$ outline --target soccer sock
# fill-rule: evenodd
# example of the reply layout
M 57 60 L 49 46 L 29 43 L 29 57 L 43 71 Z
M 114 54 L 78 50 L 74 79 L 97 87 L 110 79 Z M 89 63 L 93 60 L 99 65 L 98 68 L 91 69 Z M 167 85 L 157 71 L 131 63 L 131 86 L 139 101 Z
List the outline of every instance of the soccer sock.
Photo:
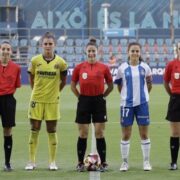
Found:
M 38 142 L 39 131 L 32 131 L 30 132 L 29 143 L 29 157 L 30 155 L 29 159 L 30 157 L 30 162 L 36 163 L 35 162 L 35 157 L 37 148 Z
M 10 164 L 10 161 L 12 149 L 13 139 L 12 141 L 12 136 L 4 136 L 4 147 L 5 159 L 5 163 L 6 165 Z
M 130 145 L 130 141 L 129 140 L 127 141 L 121 140 L 120 144 L 121 154 L 123 162 L 128 162 L 129 153 Z
M 101 164 L 102 163 L 106 162 L 106 143 L 105 138 L 97 138 L 96 141 L 97 150 L 101 160 Z
M 77 149 L 78 161 L 82 163 L 83 163 L 86 150 L 87 146 L 87 138 L 80 138 L 79 136 L 77 143 Z
M 143 155 L 143 160 L 145 161 L 149 161 L 150 155 L 150 150 L 151 146 L 150 139 L 145 139 L 147 140 L 141 140 L 141 147 Z
M 170 137 L 170 145 L 171 157 L 172 163 L 177 163 L 178 154 L 179 148 L 179 137 Z
M 57 133 L 56 132 L 54 133 L 48 133 L 48 138 L 49 152 L 49 162 L 52 163 L 50 162 L 55 162 L 56 157 L 57 147 L 58 142 Z

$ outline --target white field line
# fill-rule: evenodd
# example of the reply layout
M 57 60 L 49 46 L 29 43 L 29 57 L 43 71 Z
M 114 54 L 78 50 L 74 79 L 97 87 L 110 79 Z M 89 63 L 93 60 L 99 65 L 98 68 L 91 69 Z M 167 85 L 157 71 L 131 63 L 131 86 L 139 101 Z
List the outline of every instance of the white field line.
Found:
M 97 153 L 96 141 L 95 134 L 95 129 L 93 124 L 91 122 L 91 127 L 92 129 L 91 134 L 92 132 L 91 137 L 91 153 Z M 90 171 L 89 174 L 89 180 L 100 180 L 100 172 L 96 171 Z

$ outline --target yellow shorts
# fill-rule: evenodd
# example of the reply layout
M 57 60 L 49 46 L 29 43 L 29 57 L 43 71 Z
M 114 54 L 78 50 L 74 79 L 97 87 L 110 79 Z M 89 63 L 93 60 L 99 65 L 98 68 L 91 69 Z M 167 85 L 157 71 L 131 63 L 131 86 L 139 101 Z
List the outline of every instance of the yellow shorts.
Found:
M 28 117 L 29 119 L 42 120 L 56 120 L 60 119 L 60 116 L 59 103 L 42 103 L 31 101 L 29 105 Z

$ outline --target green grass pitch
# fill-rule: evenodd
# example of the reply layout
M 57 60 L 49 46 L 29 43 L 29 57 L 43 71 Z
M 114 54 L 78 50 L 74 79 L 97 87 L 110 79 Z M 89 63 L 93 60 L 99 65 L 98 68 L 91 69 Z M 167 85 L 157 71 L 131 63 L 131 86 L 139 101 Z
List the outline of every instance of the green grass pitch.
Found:
M 37 155 L 37 169 L 30 172 L 24 170 L 24 167 L 28 161 L 28 141 L 30 126 L 27 117 L 27 111 L 31 90 L 29 86 L 23 86 L 19 89 L 18 89 L 15 95 L 17 99 L 17 110 L 16 119 L 17 125 L 13 130 L 14 146 L 12 156 L 12 164 L 14 168 L 13 172 L 8 173 L 1 170 L 0 175 L 0 179 L 26 180 L 45 180 L 49 179 L 76 180 L 89 180 L 89 172 L 79 173 L 74 170 L 77 162 L 76 151 L 76 142 L 78 135 L 76 124 L 74 122 L 77 101 L 72 93 L 69 86 L 66 86 L 61 95 L 61 119 L 58 125 L 58 135 L 59 141 L 57 157 L 57 164 L 60 169 L 55 172 L 50 172 L 48 169 L 48 153 L 47 136 L 45 127 L 45 123 L 42 124 L 42 128 L 40 133 L 38 150 Z M 165 91 L 162 85 L 154 85 L 151 93 L 150 94 L 150 109 L 151 123 L 149 132 L 151 140 L 151 163 L 154 169 L 150 172 L 144 172 L 142 169 L 142 154 L 140 146 L 140 140 L 136 123 L 134 123 L 131 143 L 129 163 L 130 167 L 129 171 L 124 173 L 119 171 L 121 160 L 119 144 L 121 137 L 121 132 L 119 122 L 119 108 L 120 98 L 116 86 L 107 99 L 108 117 L 105 134 L 107 143 L 107 160 L 109 164 L 109 171 L 100 174 L 101 180 L 122 180 L 126 179 L 129 180 L 157 180 L 162 179 L 171 180 L 175 180 L 179 179 L 179 170 L 175 171 L 169 171 L 168 166 L 170 161 L 169 144 L 169 126 L 165 118 L 168 100 L 168 96 Z M 1 169 L 3 169 L 4 160 L 3 147 L 3 138 L 1 132 L 0 137 L 1 146 L 0 155 Z M 88 148 L 87 153 L 90 152 L 91 132 L 89 132 Z

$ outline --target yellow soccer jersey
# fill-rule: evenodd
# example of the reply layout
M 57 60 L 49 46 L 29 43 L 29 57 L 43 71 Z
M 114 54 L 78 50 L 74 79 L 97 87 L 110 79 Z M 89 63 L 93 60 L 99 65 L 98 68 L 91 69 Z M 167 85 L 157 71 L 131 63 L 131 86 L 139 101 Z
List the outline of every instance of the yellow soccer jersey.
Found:
M 31 96 L 31 101 L 47 103 L 58 103 L 59 101 L 59 88 L 61 79 L 60 78 L 60 72 L 67 70 L 67 65 L 64 59 L 56 55 L 55 54 L 55 58 L 52 61 L 48 62 L 43 58 L 42 54 L 41 54 L 32 58 L 31 62 L 28 68 L 28 72 L 30 72 L 33 76 L 34 74 L 34 85 Z

